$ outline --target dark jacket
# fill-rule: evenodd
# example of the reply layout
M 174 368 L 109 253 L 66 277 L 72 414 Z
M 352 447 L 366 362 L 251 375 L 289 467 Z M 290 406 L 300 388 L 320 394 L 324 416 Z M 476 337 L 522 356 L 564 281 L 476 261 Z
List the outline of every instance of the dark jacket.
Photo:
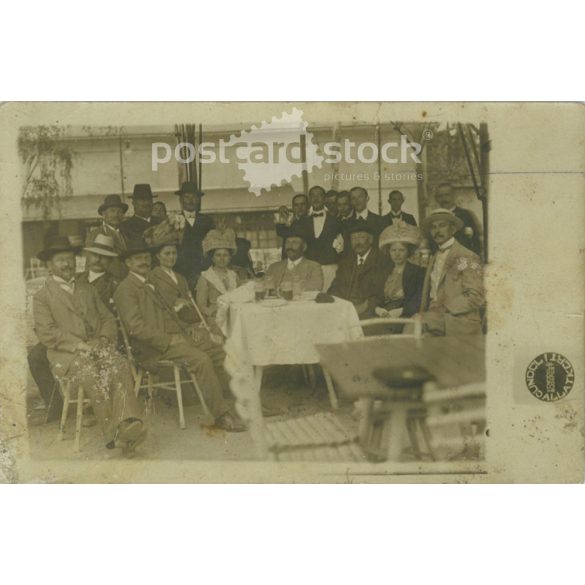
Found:
M 372 247 L 366 261 L 360 268 L 357 264 L 357 253 L 349 253 L 340 260 L 335 278 L 328 291 L 332 295 L 351 301 L 356 305 L 367 301 L 367 309 L 358 315 L 363 318 L 373 316 L 375 307 L 381 305 L 383 301 L 383 289 L 386 278 L 392 264 L 391 260 L 376 248 Z
M 410 317 L 419 312 L 421 307 L 423 286 L 425 278 L 425 269 L 407 261 L 402 276 L 402 283 L 404 295 L 404 301 L 402 306 L 403 310 L 401 317 Z M 391 265 L 384 275 L 382 287 L 385 286 L 386 281 L 393 271 L 393 266 Z M 386 308 L 386 298 L 380 306 Z
M 417 226 L 417 223 L 413 215 L 400 211 L 400 219 L 405 223 L 410 225 Z M 389 226 L 393 224 L 394 217 L 391 211 L 382 217 L 382 222 L 384 228 Z
M 376 241 L 380 233 L 385 226 L 383 218 L 379 215 L 369 210 L 368 211 L 367 220 L 362 220 L 361 218 L 357 218 L 355 212 L 354 213 L 351 219 L 347 220 L 346 224 L 348 229 L 350 229 L 357 224 L 363 221 L 365 221 L 367 225 L 371 227 L 374 232 L 374 234 Z
M 335 239 L 341 232 L 342 227 L 337 219 L 325 211 L 325 219 L 322 231 L 318 238 L 316 237 L 314 227 L 314 221 L 311 215 L 304 216 L 291 224 L 291 230 L 297 230 L 306 235 L 307 243 L 307 250 L 305 254 L 306 258 L 322 265 L 338 264 L 339 256 L 333 247 L 333 243 Z
M 150 218 L 150 222 L 136 216 L 132 216 L 121 223 L 120 230 L 125 237 L 128 248 L 135 248 L 139 247 L 144 243 L 143 236 L 145 230 L 161 222 L 160 218 L 153 216 Z
M 89 283 L 89 272 L 88 270 L 76 276 L 76 282 L 83 283 L 92 287 L 96 290 L 103 304 L 113 313 L 113 298 L 114 292 L 119 284 L 119 281 L 113 276 L 107 272 L 91 283 Z
M 178 247 L 178 258 L 174 270 L 186 278 L 190 291 L 194 288 L 198 280 L 200 273 L 207 267 L 208 263 L 203 255 L 202 242 L 208 232 L 214 228 L 214 222 L 212 218 L 208 216 L 198 212 L 193 227 L 186 220 L 182 242 Z

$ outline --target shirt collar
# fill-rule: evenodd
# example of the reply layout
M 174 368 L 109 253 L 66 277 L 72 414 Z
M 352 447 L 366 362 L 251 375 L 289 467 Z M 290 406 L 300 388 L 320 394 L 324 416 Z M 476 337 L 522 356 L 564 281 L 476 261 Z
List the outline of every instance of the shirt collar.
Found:
M 452 246 L 454 243 L 455 239 L 456 238 L 452 237 L 451 238 L 439 246 L 439 251 L 443 252 L 449 250 Z
M 59 276 L 53 275 L 52 276 L 53 279 L 60 284 L 64 284 L 71 287 L 76 283 L 73 276 L 69 282 Z
M 148 218 L 140 216 L 135 214 L 135 218 L 136 217 L 150 223 L 151 221 L 151 217 Z
M 393 211 L 391 211 L 392 216 L 396 218 L 400 218 L 402 214 L 402 211 L 400 211 L 397 213 L 396 213 Z
M 120 229 L 107 224 L 104 220 L 103 225 L 106 230 L 114 231 L 112 232 L 119 233 Z M 145 220 L 148 221 L 150 220 Z M 143 217 L 142 219 L 144 219 Z
M 104 272 L 98 272 L 92 271 L 91 268 L 88 272 L 88 282 L 91 283 L 98 279 L 106 273 Z
M 302 261 L 303 257 L 301 255 L 301 257 L 293 261 L 289 259 L 287 261 L 287 267 L 290 269 L 297 267 L 300 263 Z
M 314 215 L 315 213 L 322 214 L 325 216 L 326 210 L 325 208 L 321 208 L 323 209 L 319 210 L 320 211 L 314 210 L 311 206 L 309 210 L 309 215 Z
M 195 219 L 196 217 L 197 212 L 195 211 L 189 211 L 183 210 L 183 213 L 186 218 L 190 218 Z
M 134 275 L 140 282 L 145 283 L 146 283 L 146 278 L 136 273 L 137 272 L 130 271 L 130 274 Z
M 356 214 L 356 218 L 360 218 L 367 219 L 369 211 L 367 208 L 362 211 L 358 213 L 357 211 Z
M 371 248 L 364 254 L 356 254 L 356 259 L 358 262 L 360 257 L 363 258 L 363 262 L 365 262 L 367 259 L 372 248 Z

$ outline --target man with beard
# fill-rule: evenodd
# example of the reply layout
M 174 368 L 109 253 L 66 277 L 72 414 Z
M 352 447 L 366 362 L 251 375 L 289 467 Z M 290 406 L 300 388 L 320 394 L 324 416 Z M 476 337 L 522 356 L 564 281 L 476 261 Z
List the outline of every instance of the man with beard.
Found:
M 318 263 L 303 257 L 307 247 L 306 240 L 306 236 L 300 231 L 291 231 L 285 239 L 284 246 L 287 259 L 271 264 L 267 271 L 267 275 L 272 278 L 277 290 L 283 282 L 293 282 L 295 279 L 301 282 L 303 290 L 308 291 L 321 291 L 323 286 L 323 276 L 321 267 Z

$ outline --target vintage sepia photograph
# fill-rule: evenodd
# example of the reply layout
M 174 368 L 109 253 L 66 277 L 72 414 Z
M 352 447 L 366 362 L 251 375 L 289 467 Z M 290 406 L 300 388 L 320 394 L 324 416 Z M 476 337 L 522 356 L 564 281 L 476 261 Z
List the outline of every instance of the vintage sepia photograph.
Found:
M 199 470 L 181 480 L 196 481 L 207 463 L 221 470 L 221 481 L 360 480 L 457 476 L 469 481 L 488 481 L 508 456 L 511 433 L 537 420 L 534 440 L 544 442 L 546 424 L 531 413 L 547 410 L 562 431 L 579 433 L 581 390 L 579 348 L 577 308 L 542 335 L 549 300 L 526 286 L 537 265 L 519 229 L 533 230 L 530 221 L 522 222 L 520 208 L 535 222 L 538 208 L 517 198 L 547 193 L 523 170 L 526 152 L 516 148 L 517 161 L 505 150 L 512 142 L 503 119 L 527 126 L 535 114 L 496 110 L 491 118 L 481 111 L 456 109 L 430 116 L 430 106 L 413 107 L 286 103 L 205 104 L 168 108 L 157 124 L 157 106 L 134 116 L 115 104 L 101 117 L 93 104 L 83 105 L 81 115 L 65 103 L 54 123 L 33 123 L 35 116 L 14 119 L 13 198 L 23 221 L 9 224 L 22 244 L 14 290 L 22 290 L 14 304 L 21 354 L 21 392 L 3 395 L 23 416 L 23 428 L 8 435 L 23 447 L 16 455 L 48 479 L 71 476 L 78 482 L 97 470 L 115 468 L 120 481 L 133 482 L 143 474 L 157 481 L 170 480 L 166 465 L 181 462 Z M 550 173 L 538 180 L 578 181 L 580 173 Z M 567 264 L 579 250 L 568 248 L 562 260 Z M 580 206 L 570 220 L 579 221 Z

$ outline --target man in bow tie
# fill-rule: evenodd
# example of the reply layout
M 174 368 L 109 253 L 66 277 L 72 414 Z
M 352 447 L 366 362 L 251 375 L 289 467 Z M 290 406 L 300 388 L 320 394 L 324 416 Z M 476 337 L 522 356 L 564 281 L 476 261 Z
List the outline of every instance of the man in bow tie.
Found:
M 462 220 L 447 209 L 435 209 L 422 223 L 423 230 L 438 248 L 428 265 L 423 287 L 421 311 L 425 330 L 433 335 L 476 335 L 482 333 L 481 311 L 485 303 L 483 284 L 483 272 L 479 256 L 466 248 L 456 240 L 455 235 L 463 226 Z
M 335 276 L 340 253 L 343 251 L 344 241 L 341 234 L 342 228 L 338 219 L 330 214 L 325 207 L 326 197 L 325 190 L 319 186 L 313 186 L 309 191 L 309 201 L 311 205 L 307 214 L 291 224 L 291 231 L 301 232 L 306 235 L 307 241 L 306 258 L 321 265 L 323 276 L 323 291 L 327 291 Z
M 402 222 L 411 225 L 416 226 L 417 224 L 414 216 L 402 211 L 402 207 L 404 203 L 405 198 L 402 192 L 397 190 L 394 190 L 389 193 L 388 199 L 391 209 L 389 213 L 382 217 L 384 227 L 387 227 L 396 222 Z
M 182 241 L 178 247 L 178 258 L 174 269 L 185 277 L 191 290 L 195 287 L 201 273 L 206 268 L 203 254 L 202 243 L 207 233 L 214 228 L 214 222 L 212 218 L 200 212 L 201 200 L 204 195 L 194 182 L 188 181 L 182 184 L 180 189 L 174 193 L 180 198 L 182 214 L 185 218 L 185 223 Z
M 349 234 L 351 249 L 341 260 L 334 280 L 328 292 L 332 295 L 351 301 L 354 305 L 359 317 L 363 319 L 375 316 L 375 308 L 383 301 L 383 287 L 391 262 L 388 256 L 382 254 L 374 244 L 374 230 L 365 221 L 352 226 Z
M 366 189 L 362 187 L 355 187 L 350 190 L 350 199 L 353 210 L 353 215 L 349 222 L 349 229 L 358 224 L 367 224 L 374 237 L 374 245 L 376 245 L 380 233 L 384 227 L 382 218 L 377 214 L 369 210 L 367 205 L 369 200 L 369 195 Z
M 133 351 L 138 361 L 144 364 L 155 363 L 160 360 L 169 360 L 185 367 L 197 377 L 206 403 L 211 413 L 215 418 L 215 425 L 229 432 L 236 432 L 246 430 L 244 426 L 231 411 L 230 406 L 224 401 L 222 388 L 218 374 L 225 380 L 225 371 L 221 372 L 225 355 L 221 349 L 214 346 L 212 351 L 208 340 L 196 340 L 188 334 L 176 313 L 157 292 L 154 286 L 147 282 L 152 260 L 150 249 L 144 245 L 127 251 L 123 256 L 129 271 L 128 276 L 120 284 L 114 294 L 114 302 L 121 320 L 128 334 Z
M 75 282 L 75 255 L 80 249 L 72 246 L 65 237 L 57 237 L 52 239 L 37 257 L 46 263 L 51 275 L 33 298 L 33 310 L 35 329 L 41 343 L 45 346 L 52 373 L 56 379 L 70 381 L 75 392 L 80 385 L 89 399 L 104 436 L 107 448 L 122 447 L 129 453 L 145 438 L 146 431 L 142 418 L 142 407 L 134 393 L 132 376 L 127 360 L 116 352 L 117 330 L 115 317 L 102 302 L 96 289 L 85 282 Z

